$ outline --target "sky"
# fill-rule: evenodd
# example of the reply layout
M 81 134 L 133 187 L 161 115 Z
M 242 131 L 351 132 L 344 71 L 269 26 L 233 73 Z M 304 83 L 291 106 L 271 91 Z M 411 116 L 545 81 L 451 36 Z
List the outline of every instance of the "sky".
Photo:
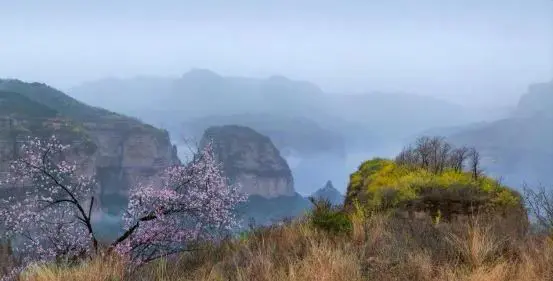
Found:
M 82 82 L 109 77 L 130 77 L 138 75 L 179 76 L 191 68 L 207 68 L 224 75 L 259 77 L 282 75 L 295 79 L 310 81 L 332 93 L 400 92 L 430 95 L 473 106 L 504 106 L 514 104 L 529 84 L 553 79 L 553 0 L 345 0 L 337 1 L 317 0 L 243 1 L 208 0 L 200 1 L 174 0 L 95 1 L 73 0 L 0 0 L 0 77 L 44 82 L 65 90 Z

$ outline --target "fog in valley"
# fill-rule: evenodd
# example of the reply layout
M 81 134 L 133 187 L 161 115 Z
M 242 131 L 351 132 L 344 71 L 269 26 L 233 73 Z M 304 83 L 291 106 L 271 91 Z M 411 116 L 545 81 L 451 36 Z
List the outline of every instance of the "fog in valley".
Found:
M 350 175 L 362 161 L 378 156 L 393 157 L 406 144 L 422 134 L 444 135 L 456 143 L 476 146 L 482 150 L 485 167 L 493 176 L 502 177 L 510 184 L 521 187 L 523 181 L 553 183 L 553 129 L 551 124 L 553 107 L 553 1 L 544 0 L 372 1 L 175 1 L 103 1 L 2 1 L 0 11 L 0 77 L 42 82 L 58 89 L 83 102 L 133 117 L 169 131 L 182 159 L 187 155 L 183 138 L 198 141 L 207 127 L 214 125 L 238 124 L 248 126 L 270 137 L 292 170 L 297 193 L 309 195 L 331 179 L 338 191 L 345 192 Z

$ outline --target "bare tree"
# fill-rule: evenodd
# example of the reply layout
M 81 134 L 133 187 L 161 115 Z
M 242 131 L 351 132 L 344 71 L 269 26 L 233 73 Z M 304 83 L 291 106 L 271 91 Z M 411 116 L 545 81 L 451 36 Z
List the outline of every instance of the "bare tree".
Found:
M 432 141 L 430 137 L 425 136 L 418 139 L 416 143 L 416 147 L 414 151 L 418 156 L 420 159 L 420 163 L 422 168 L 427 169 L 430 167 L 431 156 L 432 152 Z
M 412 147 L 413 146 L 406 146 L 399 154 L 396 158 L 395 160 L 398 164 L 412 167 L 416 167 L 420 166 L 420 164 L 421 160 L 420 160 L 419 156 Z
M 434 168 L 434 172 L 437 174 L 439 173 L 443 173 L 446 168 L 447 168 L 448 164 L 449 155 L 452 148 L 452 146 L 443 139 L 440 139 L 440 140 L 438 144 L 435 164 Z
M 553 189 L 546 189 L 542 184 L 535 189 L 530 188 L 525 184 L 523 188 L 525 202 L 529 211 L 531 216 L 533 216 L 542 227 L 549 231 L 553 230 Z
M 470 160 L 470 170 L 472 174 L 474 180 L 478 180 L 479 176 L 481 173 L 480 164 L 481 160 L 479 152 L 474 148 L 470 148 L 469 151 L 468 156 Z
M 396 161 L 398 164 L 425 169 L 433 173 L 438 174 L 442 173 L 447 169 L 452 169 L 456 171 L 462 171 L 464 167 L 464 164 L 469 155 L 469 149 L 465 147 L 456 148 L 442 137 L 429 137 L 425 136 L 418 139 L 416 142 L 414 147 L 410 146 L 405 147 L 400 154 L 396 157 Z
M 448 158 L 449 166 L 458 172 L 462 171 L 464 168 L 464 164 L 468 157 L 469 150 L 468 148 L 463 146 L 463 147 L 453 149 L 449 155 L 449 160 Z

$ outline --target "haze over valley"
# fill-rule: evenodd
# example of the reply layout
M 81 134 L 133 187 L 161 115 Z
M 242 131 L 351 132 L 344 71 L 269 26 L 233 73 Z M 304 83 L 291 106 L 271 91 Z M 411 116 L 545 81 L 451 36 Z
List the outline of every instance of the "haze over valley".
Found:
M 198 141 L 206 128 L 215 125 L 235 124 L 249 126 L 269 136 L 275 143 L 293 170 L 297 189 L 302 194 L 310 194 L 328 180 L 335 182 L 338 189 L 344 191 L 349 173 L 364 159 L 376 156 L 396 155 L 402 147 L 417 136 L 426 133 L 457 136 L 471 146 L 483 142 L 480 136 L 469 136 L 472 126 L 492 126 L 497 119 L 507 123 L 512 118 L 535 118 L 537 134 L 524 134 L 524 140 L 516 139 L 514 143 L 521 144 L 537 141 L 541 143 L 534 148 L 545 154 L 550 140 L 548 136 L 551 127 L 547 123 L 550 117 L 543 111 L 550 104 L 551 82 L 530 87 L 527 93 L 523 93 L 520 103 L 508 111 L 476 109 L 431 97 L 411 94 L 379 93 L 348 95 L 338 95 L 326 93 L 313 83 L 293 80 L 278 75 L 263 79 L 240 77 L 225 77 L 206 69 L 193 69 L 178 78 L 159 78 L 111 79 L 87 83 L 71 89 L 69 93 L 75 97 L 90 104 L 137 117 L 144 121 L 169 130 L 175 142 L 180 143 L 183 137 Z M 518 186 L 522 185 L 523 177 L 507 177 L 510 183 Z M 136 94 L 135 98 L 127 99 L 131 92 Z M 515 124 L 505 130 L 517 130 Z M 185 145 L 180 145 L 181 153 L 186 150 Z M 550 166 L 540 164 L 545 170 Z M 547 160 L 548 153 L 542 157 Z M 501 173 L 497 176 L 508 176 Z
M 205 0 L 123 0 L 117 1 L 23 0 L 0 3 L 0 280 L 87 281 L 223 280 L 316 281 L 407 280 L 411 281 L 474 280 L 518 281 L 553 280 L 553 5 L 552 0 L 342 0 Z

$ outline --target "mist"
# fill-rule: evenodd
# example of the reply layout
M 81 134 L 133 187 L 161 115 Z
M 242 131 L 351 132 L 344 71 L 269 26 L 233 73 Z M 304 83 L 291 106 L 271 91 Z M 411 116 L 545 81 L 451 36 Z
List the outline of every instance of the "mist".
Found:
M 65 0 L 0 1 L 0 177 L 13 168 L 3 160 L 24 156 L 45 161 L 50 147 L 41 155 L 24 153 L 23 137 L 53 135 L 73 146 L 67 157 L 53 157 L 62 160 L 61 176 L 71 173 L 67 159 L 79 159 L 78 185 L 62 186 L 53 176 L 29 177 L 52 180 L 71 196 L 54 201 L 40 212 L 58 203 L 77 202 L 72 193 L 90 188 L 89 222 L 78 217 L 87 227 L 88 234 L 96 231 L 101 239 L 114 240 L 124 228 L 121 215 L 129 216 L 130 235 L 141 225 L 152 225 L 159 232 L 158 218 L 179 226 L 202 221 L 169 219 L 175 214 L 199 213 L 197 205 L 214 211 L 233 199 L 231 193 L 221 193 L 220 200 L 202 202 L 232 183 L 248 197 L 246 202 L 235 202 L 213 215 L 213 220 L 232 209 L 244 219 L 241 227 L 250 229 L 250 221 L 264 225 L 303 215 L 314 207 L 310 220 L 321 210 L 330 221 L 345 227 L 350 217 L 345 210 L 376 210 L 409 205 L 407 214 L 429 208 L 432 221 L 440 222 L 444 205 L 444 221 L 463 213 L 473 215 L 473 202 L 487 208 L 522 201 L 518 194 L 504 191 L 545 186 L 550 192 L 553 188 L 553 0 L 234 0 L 157 0 L 83 1 Z M 98 185 L 81 187 L 82 174 L 89 175 Z M 36 167 L 33 160 L 18 167 L 50 173 Z M 344 207 L 336 208 L 310 200 L 316 197 Z M 1 194 L 15 200 L 18 190 L 11 189 Z M 166 249 L 171 252 L 175 241 L 171 240 Z M 153 250 L 145 243 L 144 254 Z M 143 209 L 141 203 L 155 202 Z
M 108 77 L 130 77 L 145 75 L 178 77 L 192 67 L 206 68 L 228 76 L 266 77 L 276 74 L 315 83 L 327 92 L 339 94 L 377 91 L 411 93 L 434 96 L 466 105 L 483 107 L 512 106 L 530 83 L 550 80 L 553 75 L 553 1 L 543 0 L 520 1 L 516 0 L 408 1 L 271 1 L 105 1 L 82 2 L 54 0 L 46 1 L 4 1 L 0 10 L 0 77 L 44 82 L 62 89 L 67 89 L 83 82 Z

